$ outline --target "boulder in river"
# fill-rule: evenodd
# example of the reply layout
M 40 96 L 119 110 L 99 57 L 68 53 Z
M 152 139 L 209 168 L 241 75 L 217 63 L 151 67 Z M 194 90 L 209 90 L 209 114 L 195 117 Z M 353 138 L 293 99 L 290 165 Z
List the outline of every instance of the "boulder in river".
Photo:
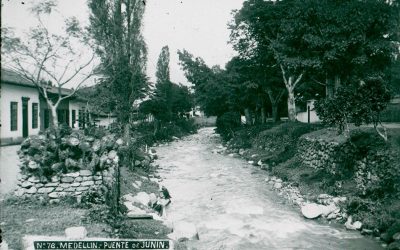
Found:
M 319 205 L 322 211 L 322 215 L 327 216 L 333 213 L 336 214 L 340 212 L 340 208 L 336 207 L 336 205 L 335 204 L 331 204 L 326 206 L 322 205 Z
M 359 221 L 357 221 L 353 223 L 352 220 L 352 216 L 349 216 L 345 224 L 346 229 L 351 230 L 360 230 L 362 226 L 362 223 Z
M 168 236 L 173 239 L 176 240 L 184 239 L 185 238 L 191 240 L 198 240 L 199 238 L 199 236 L 196 227 L 193 223 L 191 223 L 184 221 L 181 221 L 174 223 L 173 229 L 173 233 L 169 234 Z
M 274 188 L 277 189 L 281 189 L 282 187 L 282 183 L 281 182 L 277 182 L 274 184 Z
M 308 218 L 309 219 L 314 219 L 320 216 L 323 212 L 320 205 L 313 203 L 308 203 L 310 204 L 305 204 L 305 205 L 301 207 L 301 211 L 304 217 Z

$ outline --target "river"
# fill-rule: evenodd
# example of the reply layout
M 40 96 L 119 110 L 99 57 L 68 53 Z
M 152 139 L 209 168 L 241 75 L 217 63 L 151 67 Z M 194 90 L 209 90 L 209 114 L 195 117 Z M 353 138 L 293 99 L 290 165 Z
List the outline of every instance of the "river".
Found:
M 172 197 L 172 202 L 167 211 L 168 219 L 174 222 L 181 220 L 195 224 L 199 234 L 200 240 L 187 243 L 191 249 L 381 249 L 380 245 L 375 240 L 361 236 L 359 232 L 347 231 L 341 226 L 335 226 L 310 220 L 304 219 L 298 209 L 286 204 L 282 197 L 277 196 L 276 191 L 271 190 L 265 180 L 266 172 L 248 164 L 245 160 L 231 157 L 227 155 L 213 154 L 212 150 L 221 144 L 220 138 L 214 133 L 213 128 L 202 128 L 198 133 L 156 148 L 159 158 L 156 163 L 160 165 L 159 174 L 162 179 L 162 184 L 168 188 Z

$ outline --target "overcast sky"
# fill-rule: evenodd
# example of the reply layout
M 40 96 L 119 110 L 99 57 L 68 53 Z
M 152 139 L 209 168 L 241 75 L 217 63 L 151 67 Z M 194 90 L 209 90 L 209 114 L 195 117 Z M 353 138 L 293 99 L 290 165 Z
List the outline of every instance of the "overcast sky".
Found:
M 202 57 L 209 66 L 218 64 L 223 67 L 228 60 L 235 54 L 228 42 L 229 38 L 229 31 L 226 24 L 232 19 L 231 10 L 241 8 L 243 0 L 146 0 L 146 10 L 144 20 L 143 32 L 148 48 L 148 57 L 147 72 L 149 77 L 154 81 L 157 61 L 160 51 L 163 46 L 168 45 L 170 49 L 171 59 L 170 63 L 171 81 L 185 83 L 187 82 L 178 64 L 177 50 L 185 49 L 196 56 Z M 31 4 L 33 0 L 18 1 L 16 0 L 1 0 L 3 5 L 2 8 L 2 25 L 14 27 L 17 34 L 31 27 L 34 19 L 29 14 L 26 7 Z M 86 0 L 59 0 L 59 4 L 58 8 L 65 17 L 71 16 L 75 16 L 84 23 L 88 22 L 89 13 Z M 52 29 L 57 30 L 62 24 L 61 19 L 45 23 Z

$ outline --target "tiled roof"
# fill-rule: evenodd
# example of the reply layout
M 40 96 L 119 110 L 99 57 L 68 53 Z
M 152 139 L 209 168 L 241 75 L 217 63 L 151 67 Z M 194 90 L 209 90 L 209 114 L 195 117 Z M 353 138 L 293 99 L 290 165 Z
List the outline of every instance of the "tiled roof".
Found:
M 20 74 L 14 71 L 9 69 L 1 68 L 1 82 L 5 82 L 10 83 L 17 85 L 32 87 L 37 87 L 33 83 L 25 78 Z M 47 93 L 58 94 L 58 87 L 52 86 L 47 89 Z M 74 90 L 65 88 L 61 88 L 61 93 L 62 95 L 66 95 L 70 94 Z
M 8 69 L 1 68 L 1 81 L 4 82 L 12 83 L 26 86 L 35 87 L 35 85 L 31 82 L 16 72 Z

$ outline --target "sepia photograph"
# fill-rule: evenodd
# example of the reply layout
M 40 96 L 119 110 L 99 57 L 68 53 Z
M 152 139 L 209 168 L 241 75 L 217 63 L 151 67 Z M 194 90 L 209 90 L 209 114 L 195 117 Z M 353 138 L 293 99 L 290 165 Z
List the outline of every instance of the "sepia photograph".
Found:
M 294 249 L 327 250 L 400 250 L 400 0 L 1 0 L 0 165 L 0 250 L 79 249 L 257 250 Z

